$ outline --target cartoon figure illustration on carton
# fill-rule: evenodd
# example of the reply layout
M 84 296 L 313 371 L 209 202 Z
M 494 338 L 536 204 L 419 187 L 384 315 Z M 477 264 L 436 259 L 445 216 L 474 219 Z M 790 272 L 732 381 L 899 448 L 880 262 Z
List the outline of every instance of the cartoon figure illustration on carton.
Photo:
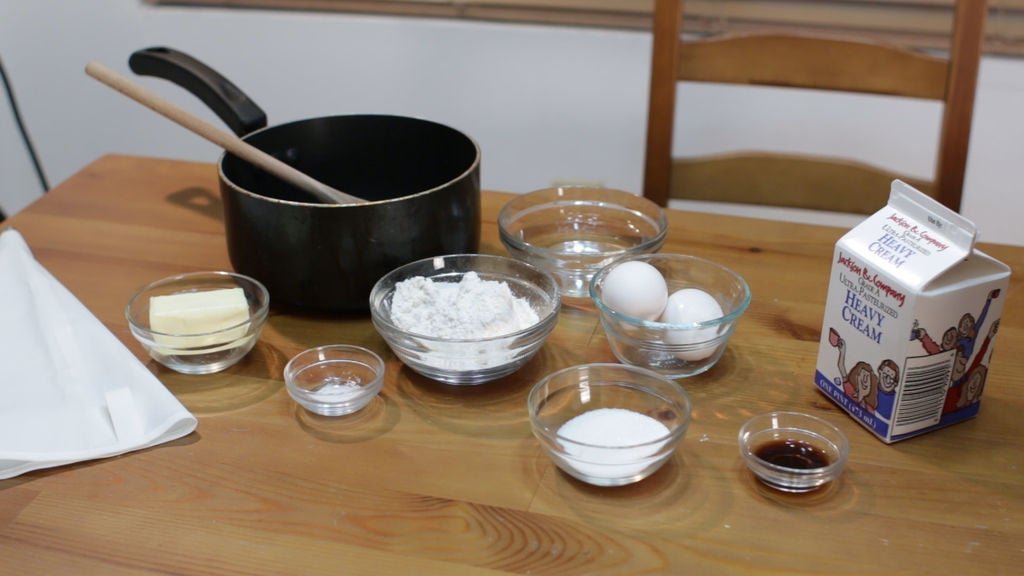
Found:
M 980 365 L 968 372 L 965 383 L 963 384 L 961 392 L 957 401 L 957 407 L 958 409 L 978 402 L 982 393 L 987 375 L 988 366 Z
M 899 381 L 899 368 L 893 359 L 885 359 L 880 364 L 878 368 L 879 384 L 882 392 L 887 393 L 893 393 Z
M 943 415 L 977 402 L 983 388 L 987 373 L 987 367 L 982 364 L 988 352 L 990 344 L 998 329 L 998 320 L 992 323 L 989 332 L 976 354 L 974 349 L 977 339 L 977 329 L 984 324 L 992 301 L 1000 296 L 1000 289 L 990 291 L 977 319 L 969 313 L 963 314 L 955 327 L 950 327 L 944 332 L 941 344 L 937 344 L 929 335 L 925 329 L 918 326 L 916 320 L 911 333 L 911 340 L 919 340 L 927 353 L 931 355 L 954 349 L 955 353 L 949 387 L 943 409 Z
M 943 334 L 941 343 L 936 343 L 924 328 L 920 328 L 916 319 L 911 334 L 911 340 L 919 340 L 922 346 L 929 355 L 933 355 L 953 348 L 957 341 L 958 337 L 958 331 L 956 327 L 950 326 Z
M 987 365 L 982 363 L 988 355 L 989 362 L 991 358 L 989 351 L 991 343 L 998 331 L 999 322 L 997 319 L 991 326 L 980 348 L 965 373 L 960 379 L 953 381 L 948 391 L 943 409 L 944 414 L 969 406 L 979 400 L 985 384 L 988 369 Z
M 869 363 L 860 360 L 848 372 L 846 368 L 846 342 L 835 329 L 830 328 L 829 333 L 829 343 L 839 350 L 837 365 L 840 376 L 840 382 L 845 394 L 871 413 L 875 413 L 879 406 L 879 393 L 892 394 L 895 390 L 899 381 L 899 367 L 892 359 L 885 359 L 879 365 L 877 375 Z M 887 402 L 887 413 L 891 408 L 891 402 Z
M 952 379 L 955 383 L 965 375 L 967 362 L 972 358 L 976 339 L 978 326 L 983 326 L 992 300 L 999 297 L 1000 290 L 996 289 L 990 292 L 977 319 L 968 312 L 963 315 L 957 325 L 958 337 L 956 344 L 958 351 L 954 366 Z

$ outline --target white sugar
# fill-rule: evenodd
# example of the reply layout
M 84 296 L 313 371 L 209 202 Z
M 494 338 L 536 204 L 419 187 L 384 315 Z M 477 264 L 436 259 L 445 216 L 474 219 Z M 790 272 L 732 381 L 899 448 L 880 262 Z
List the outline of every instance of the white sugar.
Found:
M 670 430 L 661 422 L 649 416 L 631 410 L 618 408 L 601 408 L 582 413 L 563 424 L 557 432 L 558 436 L 569 442 L 563 442 L 563 446 L 576 471 L 586 476 L 601 478 L 620 478 L 638 474 L 656 460 L 665 442 L 657 442 L 670 434 Z

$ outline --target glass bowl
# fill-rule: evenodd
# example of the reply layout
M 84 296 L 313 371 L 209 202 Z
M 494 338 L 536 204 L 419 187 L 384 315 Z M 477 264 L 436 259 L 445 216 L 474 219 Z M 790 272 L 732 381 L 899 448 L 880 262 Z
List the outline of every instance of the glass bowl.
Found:
M 306 350 L 293 357 L 286 365 L 283 372 L 288 393 L 299 405 L 312 412 L 325 416 L 338 416 L 353 413 L 365 407 L 378 395 L 383 385 L 385 370 L 384 362 L 376 353 L 363 347 L 348 345 L 327 345 Z
M 254 278 L 230 272 L 217 271 L 181 274 L 158 280 L 142 288 L 132 296 L 126 307 L 125 313 L 131 332 L 153 359 L 170 369 L 187 374 L 206 374 L 221 371 L 237 363 L 253 348 L 267 319 L 269 304 L 269 295 L 265 287 Z M 245 305 L 214 308 L 196 308 L 194 301 L 171 315 L 150 314 L 152 298 L 179 295 L 193 295 L 208 291 L 241 289 Z M 158 329 L 153 328 L 151 315 L 158 319 Z M 163 328 L 169 321 L 180 328 Z
M 837 478 L 843 470 L 847 461 L 849 449 L 847 438 L 838 428 L 821 418 L 797 412 L 772 412 L 753 417 L 742 426 L 738 434 L 739 451 L 747 467 L 765 484 L 784 492 L 805 492 L 814 490 Z
M 705 372 L 715 365 L 721 357 L 738 321 L 750 303 L 751 295 L 748 285 L 741 276 L 724 266 L 695 256 L 668 254 L 653 254 L 623 258 L 604 268 L 593 277 L 590 288 L 590 294 L 600 314 L 601 322 L 613 353 L 620 362 L 650 369 L 670 378 L 690 377 Z M 632 261 L 644 262 L 654 267 L 665 280 L 668 295 L 687 288 L 696 288 L 713 297 L 721 309 L 723 315 L 708 320 L 676 324 L 642 318 L 621 312 L 609 306 L 605 298 L 606 279 L 616 265 Z
M 572 299 L 587 298 L 590 279 L 600 269 L 615 259 L 626 256 L 656 252 L 664 242 L 669 227 L 665 211 L 655 203 L 641 196 L 611 188 L 572 186 L 543 189 L 521 195 L 506 203 L 499 212 L 498 220 L 500 239 L 510 254 L 552 274 L 558 282 L 563 298 Z
M 526 263 L 502 256 L 463 254 L 433 257 L 407 264 L 388 273 L 377 282 L 370 294 L 370 307 L 373 324 L 395 354 L 411 369 L 427 377 L 450 384 L 473 385 L 491 381 L 515 372 L 536 353 L 555 326 L 560 308 L 560 300 L 557 284 L 549 274 Z M 441 322 L 428 322 L 438 318 L 425 316 L 424 328 L 402 328 L 392 315 L 396 286 L 406 281 L 429 281 L 433 290 L 451 289 L 470 276 L 470 272 L 482 282 L 499 282 L 507 285 L 512 297 L 525 302 L 536 315 L 536 320 L 529 326 L 499 335 L 470 335 L 453 332 L 441 334 L 435 330 Z M 489 306 L 489 301 L 474 299 L 470 301 L 458 300 L 459 305 L 438 308 L 433 313 L 442 315 L 445 321 L 462 320 L 471 312 L 470 307 L 485 307 L 479 313 L 503 309 L 507 301 L 496 307 Z
M 654 473 L 672 456 L 677 445 L 684 436 L 690 421 L 691 403 L 684 389 L 677 383 L 649 370 L 618 364 L 585 364 L 557 371 L 537 383 L 528 394 L 527 407 L 533 433 L 547 454 L 560 469 L 583 482 L 599 486 L 617 486 L 637 482 Z

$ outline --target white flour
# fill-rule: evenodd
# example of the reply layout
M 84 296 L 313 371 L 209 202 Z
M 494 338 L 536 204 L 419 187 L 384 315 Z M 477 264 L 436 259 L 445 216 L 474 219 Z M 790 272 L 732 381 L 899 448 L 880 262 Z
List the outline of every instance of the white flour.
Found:
M 474 272 L 466 273 L 460 282 L 436 282 L 421 276 L 411 278 L 396 284 L 391 307 L 391 318 L 394 324 L 408 332 L 445 339 L 481 339 L 509 334 L 526 328 L 538 322 L 539 318 L 526 299 L 514 296 L 506 282 L 483 280 Z

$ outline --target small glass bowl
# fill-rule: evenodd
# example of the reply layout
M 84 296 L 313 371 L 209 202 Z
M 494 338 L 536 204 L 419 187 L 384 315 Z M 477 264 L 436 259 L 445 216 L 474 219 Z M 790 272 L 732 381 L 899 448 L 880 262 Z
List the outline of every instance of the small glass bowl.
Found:
M 684 389 L 677 383 L 649 370 L 618 364 L 584 364 L 557 371 L 535 384 L 528 395 L 527 406 L 533 433 L 547 454 L 560 469 L 583 482 L 599 486 L 618 486 L 640 481 L 657 471 L 672 455 L 677 445 L 684 436 L 690 421 L 691 403 Z
M 125 313 L 131 332 L 153 359 L 170 369 L 185 374 L 207 374 L 221 371 L 237 363 L 253 348 L 266 321 L 269 307 L 269 293 L 261 283 L 250 277 L 230 272 L 217 271 L 189 273 L 164 278 L 145 286 L 133 295 L 126 306 Z M 233 288 L 241 288 L 248 304 L 249 315 L 247 320 L 215 331 L 198 333 L 165 333 L 152 330 L 150 322 L 150 302 L 153 297 Z
M 370 307 L 373 324 L 395 354 L 411 369 L 427 377 L 450 384 L 473 385 L 484 383 L 513 373 L 533 357 L 555 326 L 560 308 L 560 299 L 557 285 L 550 275 L 526 263 L 502 256 L 463 254 L 428 258 L 402 266 L 388 273 L 377 282 L 370 294 Z M 408 332 L 397 326 L 390 317 L 396 284 L 419 275 L 435 282 L 459 283 L 468 272 L 476 272 L 481 280 L 506 282 L 515 297 L 527 300 L 539 319 L 535 324 L 519 331 L 501 336 L 471 339 L 449 339 Z
M 717 263 L 693 256 L 670 254 L 653 254 L 623 258 L 604 268 L 593 277 L 590 288 L 590 294 L 600 314 L 601 322 L 613 352 L 620 362 L 650 369 L 670 378 L 690 377 L 705 372 L 715 365 L 721 357 L 738 321 L 750 303 L 751 295 L 748 285 L 740 275 Z M 605 279 L 614 266 L 628 261 L 642 261 L 654 266 L 665 279 L 669 295 L 684 288 L 696 288 L 708 293 L 717 301 L 723 312 L 723 316 L 708 321 L 685 324 L 673 324 L 643 319 L 620 312 L 609 307 L 603 297 Z
M 753 417 L 742 426 L 738 434 L 739 451 L 747 467 L 766 485 L 785 492 L 805 492 L 814 490 L 839 477 L 848 459 L 849 445 L 846 437 L 837 427 L 818 417 L 796 412 L 772 412 Z
M 299 405 L 314 413 L 325 416 L 338 416 L 353 413 L 367 406 L 379 393 L 383 385 L 385 370 L 384 362 L 376 353 L 363 347 L 348 345 L 327 345 L 306 350 L 293 357 L 286 365 L 283 372 L 288 393 Z
M 669 228 L 665 210 L 646 198 L 620 190 L 598 187 L 570 186 L 543 189 L 521 195 L 506 203 L 499 212 L 498 220 L 500 239 L 510 254 L 552 274 L 558 282 L 563 298 L 572 299 L 587 298 L 590 279 L 600 269 L 615 259 L 626 256 L 656 252 L 663 244 Z

